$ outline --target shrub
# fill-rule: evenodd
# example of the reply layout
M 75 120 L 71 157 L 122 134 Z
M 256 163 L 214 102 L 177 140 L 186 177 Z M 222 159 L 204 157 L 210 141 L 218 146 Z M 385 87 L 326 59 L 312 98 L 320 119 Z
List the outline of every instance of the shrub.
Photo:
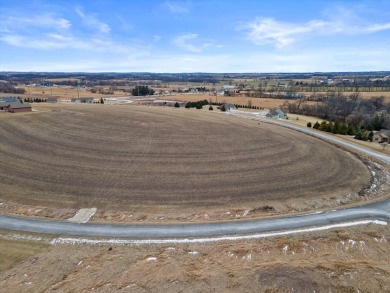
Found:
M 312 123 L 310 122 L 308 122 L 307 125 L 307 127 L 311 128 L 312 127 Z
M 174 105 L 174 107 L 179 108 L 180 106 L 178 102 L 177 101 Z
M 213 107 L 211 105 L 209 108 L 210 111 L 213 111 Z

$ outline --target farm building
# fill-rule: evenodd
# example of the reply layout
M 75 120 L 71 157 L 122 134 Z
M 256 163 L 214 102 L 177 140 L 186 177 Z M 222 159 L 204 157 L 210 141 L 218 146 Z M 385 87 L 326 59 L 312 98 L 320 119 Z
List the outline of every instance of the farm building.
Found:
M 0 110 L 9 112 L 13 113 L 24 112 L 31 112 L 32 110 L 31 105 L 28 103 L 23 103 L 19 101 L 15 102 L 0 102 Z
M 0 110 L 2 111 L 6 111 L 9 104 L 9 102 L 0 101 Z
M 236 109 L 235 105 L 229 103 L 225 103 L 221 105 L 220 107 L 220 109 L 223 105 L 225 109 L 227 111 L 233 110 L 237 110 Z
M 389 136 L 383 131 L 376 131 L 378 132 L 374 132 L 373 142 L 374 141 L 379 143 L 383 143 L 387 142 L 388 144 L 389 140 Z
M 46 100 L 47 103 L 58 103 L 62 100 L 58 97 L 50 96 L 52 97 L 48 97 Z
M 0 102 L 17 102 L 21 101 L 21 99 L 17 97 L 13 97 L 9 96 L 10 97 L 4 97 L 0 98 Z
M 288 119 L 287 112 L 284 110 L 280 108 L 273 108 L 275 109 L 271 109 L 266 115 L 266 117 L 278 119 Z

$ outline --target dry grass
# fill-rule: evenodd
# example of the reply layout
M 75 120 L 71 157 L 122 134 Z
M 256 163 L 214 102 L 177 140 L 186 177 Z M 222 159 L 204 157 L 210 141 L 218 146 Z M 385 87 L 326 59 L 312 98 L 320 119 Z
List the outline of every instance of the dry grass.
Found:
M 179 218 L 183 215 L 190 215 L 215 210 L 244 209 L 271 206 L 280 212 L 302 207 L 311 208 L 313 204 L 329 203 L 329 199 L 357 192 L 368 184 L 370 175 L 366 167 L 357 159 L 324 142 L 281 127 L 239 119 L 215 113 L 207 113 L 195 110 L 154 107 L 98 105 L 59 105 L 38 105 L 39 112 L 17 115 L 2 112 L 0 128 L 2 155 L 0 159 L 0 200 L 6 203 L 16 203 L 35 206 L 29 209 L 28 213 L 49 213 L 45 208 L 77 209 L 84 207 L 97 207 L 99 211 L 96 217 L 109 218 L 103 211 L 125 211 L 139 220 L 145 219 L 145 213 L 155 215 L 155 219 L 162 218 L 166 219 L 173 214 Z M 62 216 L 68 216 L 68 212 L 62 212 Z
M 48 244 L 40 242 L 35 242 L 24 240 L 9 240 L 0 238 L 0 273 L 6 271 L 28 259 L 33 256 L 46 250 L 49 246 Z
M 390 91 L 386 91 L 388 92 L 359 92 L 359 95 L 364 99 L 369 99 L 372 97 L 374 97 L 383 96 L 386 103 L 390 103 Z M 315 94 L 321 94 L 325 95 L 327 93 L 325 92 L 302 92 L 305 96 L 309 96 Z M 354 93 L 355 92 L 343 92 L 341 93 L 347 96 Z
M 244 292 L 373 292 L 378 293 L 390 291 L 390 236 L 388 226 L 367 225 L 358 227 L 313 233 L 246 241 L 223 242 L 204 244 L 136 245 L 132 246 L 86 245 L 57 245 L 34 257 L 16 265 L 11 269 L 0 273 L 1 292 L 46 292 L 50 291 L 67 292 Z
M 54 96 L 59 97 L 64 101 L 70 100 L 73 98 L 83 97 L 104 98 L 112 96 L 124 96 L 124 93 L 118 91 L 111 95 L 107 95 L 96 93 L 92 93 L 84 88 L 80 88 L 77 92 L 77 88 L 69 86 L 63 87 L 51 87 L 33 86 L 29 87 L 25 86 L 20 86 L 26 90 L 26 94 L 12 94 L 0 93 L 0 97 L 5 96 L 18 96 L 24 98 L 30 97 L 35 98 L 46 98 L 50 96 Z

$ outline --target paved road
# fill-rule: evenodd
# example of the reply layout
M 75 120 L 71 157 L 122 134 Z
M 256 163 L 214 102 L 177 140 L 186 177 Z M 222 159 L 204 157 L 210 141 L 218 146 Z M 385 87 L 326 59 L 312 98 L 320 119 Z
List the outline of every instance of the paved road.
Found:
M 229 115 L 252 120 L 260 121 L 285 127 L 325 140 L 348 148 L 366 154 L 379 160 L 387 164 L 390 164 L 390 156 L 384 154 L 378 153 L 372 150 L 366 148 L 343 140 L 336 137 L 333 137 L 326 134 L 314 130 L 310 128 L 306 128 L 302 127 L 278 120 L 263 118 L 248 114 L 237 112 L 228 112 L 228 116 Z
M 98 236 L 120 238 L 156 238 L 189 237 L 216 236 L 239 234 L 245 234 L 272 231 L 295 229 L 312 226 L 324 225 L 356 220 L 359 219 L 374 219 L 390 221 L 390 198 L 381 202 L 358 207 L 327 212 L 317 213 L 300 216 L 286 217 L 258 220 L 236 221 L 199 224 L 145 225 L 122 225 L 94 224 L 88 223 L 82 224 L 66 222 L 39 220 L 29 218 L 6 216 L 0 216 L 0 229 L 31 232 L 80 236 Z M 293 125 L 260 118 L 255 119 L 287 127 L 360 151 L 376 158 L 387 164 L 390 164 L 390 157 L 349 143 L 332 137 Z M 255 117 L 244 116 L 241 114 L 233 114 L 243 118 L 252 119 Z
M 81 224 L 66 222 L 49 221 L 7 216 L 0 216 L 0 228 L 11 230 L 55 234 L 79 236 L 97 236 L 119 238 L 149 238 L 196 237 L 242 234 L 294 229 L 312 226 L 326 225 L 360 219 L 374 219 L 388 221 L 390 220 L 390 199 L 382 202 L 355 208 L 298 216 L 258 220 L 238 221 L 198 224 L 153 225 L 119 225 L 97 224 Z

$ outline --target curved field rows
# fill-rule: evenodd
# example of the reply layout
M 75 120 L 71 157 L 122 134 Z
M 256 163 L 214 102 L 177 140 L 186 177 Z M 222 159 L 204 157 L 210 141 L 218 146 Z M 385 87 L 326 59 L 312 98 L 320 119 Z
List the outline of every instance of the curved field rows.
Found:
M 329 198 L 358 191 L 367 185 L 370 179 L 370 174 L 366 167 L 355 157 L 319 140 L 281 127 L 240 120 L 232 117 L 193 110 L 158 107 L 146 107 L 99 105 L 45 105 L 42 112 L 18 115 L 0 112 L 0 200 L 25 204 L 73 208 L 95 206 L 101 209 L 116 210 L 130 210 L 136 208 L 153 208 L 161 212 L 164 208 L 207 207 L 239 207 L 262 204 L 272 201 L 309 201 L 313 198 Z

